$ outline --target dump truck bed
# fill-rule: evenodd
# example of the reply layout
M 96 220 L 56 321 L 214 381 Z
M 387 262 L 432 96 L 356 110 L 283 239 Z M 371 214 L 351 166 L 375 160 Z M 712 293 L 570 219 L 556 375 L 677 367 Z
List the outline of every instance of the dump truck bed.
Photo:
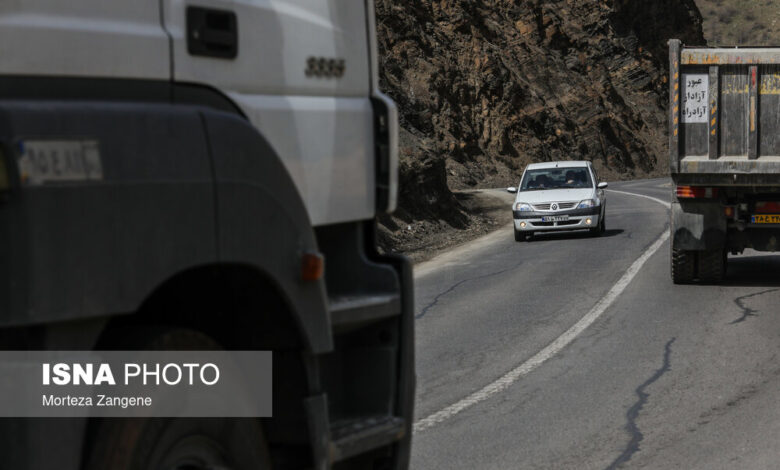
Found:
M 683 46 L 679 40 L 670 40 L 670 168 L 673 179 L 679 184 L 742 185 L 780 185 L 780 48 L 716 48 Z

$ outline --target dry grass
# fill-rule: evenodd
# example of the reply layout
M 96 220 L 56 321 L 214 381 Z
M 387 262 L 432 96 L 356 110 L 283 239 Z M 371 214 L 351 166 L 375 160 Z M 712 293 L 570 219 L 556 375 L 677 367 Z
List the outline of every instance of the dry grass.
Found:
M 695 0 L 704 18 L 704 35 L 710 45 L 776 46 L 780 46 L 780 3 L 776 0 Z

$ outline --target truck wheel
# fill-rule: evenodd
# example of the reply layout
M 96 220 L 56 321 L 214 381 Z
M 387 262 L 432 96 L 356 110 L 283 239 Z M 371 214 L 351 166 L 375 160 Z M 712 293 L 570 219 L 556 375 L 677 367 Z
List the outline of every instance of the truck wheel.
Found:
M 238 470 L 271 469 L 271 464 L 266 443 L 259 420 L 252 418 L 104 418 L 92 422 L 86 460 L 88 470 L 204 470 L 223 469 Z M 216 343 L 205 335 L 189 330 L 172 330 L 156 337 L 141 348 L 147 350 L 205 350 L 220 349 Z
M 704 250 L 699 252 L 698 273 L 700 281 L 706 283 L 718 283 L 722 281 L 725 275 L 726 270 L 727 256 L 725 250 L 721 249 L 713 249 L 711 250 Z
M 112 418 L 103 420 L 92 444 L 88 469 L 137 470 L 207 470 L 220 469 L 243 470 L 271 468 L 258 420 L 250 418 L 138 418 L 132 419 Z
M 684 284 L 692 282 L 695 276 L 696 260 L 696 251 L 687 250 L 671 249 L 671 275 L 672 279 L 675 284 Z

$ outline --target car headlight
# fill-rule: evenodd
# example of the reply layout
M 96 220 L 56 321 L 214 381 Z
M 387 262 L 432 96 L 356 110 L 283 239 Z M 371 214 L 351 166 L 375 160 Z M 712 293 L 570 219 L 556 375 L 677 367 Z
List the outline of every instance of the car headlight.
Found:
M 533 209 L 531 205 L 527 203 L 521 202 L 517 202 L 515 205 L 515 210 L 518 211 L 533 211 Z
M 597 200 L 593 199 L 587 199 L 580 202 L 577 207 L 578 209 L 591 208 L 597 206 L 598 204 Z

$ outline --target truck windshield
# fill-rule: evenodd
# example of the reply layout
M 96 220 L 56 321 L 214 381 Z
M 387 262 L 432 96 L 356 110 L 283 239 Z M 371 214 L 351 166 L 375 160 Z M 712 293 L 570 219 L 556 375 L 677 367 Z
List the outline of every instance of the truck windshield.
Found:
M 578 188 L 588 188 L 592 187 L 592 181 L 589 172 L 586 167 L 570 167 L 568 168 L 555 168 L 526 170 L 521 184 L 520 191 L 525 191 L 549 189 Z

